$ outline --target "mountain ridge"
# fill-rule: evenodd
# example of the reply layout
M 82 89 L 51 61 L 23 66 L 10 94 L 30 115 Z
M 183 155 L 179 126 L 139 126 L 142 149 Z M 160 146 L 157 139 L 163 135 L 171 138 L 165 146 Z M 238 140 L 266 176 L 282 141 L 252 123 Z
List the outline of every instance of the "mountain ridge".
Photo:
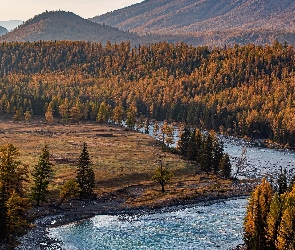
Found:
M 61 11 L 53 11 L 47 12 L 47 11 L 28 20 L 17 28 L 10 32 L 0 37 L 0 41 L 37 41 L 41 40 L 45 41 L 56 40 L 68 40 L 72 41 L 81 40 L 85 40 L 93 42 L 100 42 L 104 44 L 108 41 L 113 42 L 111 43 L 129 40 L 134 42 L 138 39 L 138 35 L 123 31 L 107 25 L 98 24 L 85 19 L 71 12 Z
M 169 35 L 189 37 L 191 41 L 198 39 L 204 40 L 207 45 L 216 45 L 221 46 L 225 43 L 231 44 L 241 40 L 248 41 L 258 44 L 270 43 L 274 40 L 278 40 L 282 42 L 294 43 L 295 23 L 295 2 L 290 0 L 282 0 L 279 4 L 274 0 L 236 0 L 230 2 L 226 0 L 176 0 L 172 1 L 166 0 L 147 0 L 142 2 L 128 7 L 91 18 L 90 20 L 99 23 L 103 23 L 115 27 L 142 35 L 148 34 Z M 218 37 L 217 40 L 211 41 L 212 37 L 212 32 L 216 32 Z M 255 39 L 256 35 L 260 39 Z M 245 42 L 240 43 L 245 44 Z
M 149 0 L 128 7 L 91 18 L 90 20 L 100 23 L 104 23 L 118 28 L 122 30 L 128 30 L 142 34 L 147 32 L 156 33 L 174 34 L 186 32 L 199 32 L 230 29 L 235 29 L 248 30 L 252 29 L 282 30 L 282 28 L 295 31 L 295 2 L 290 0 L 282 0 L 279 5 L 276 0 L 237 0 L 230 3 L 226 0 L 176 0 L 172 1 L 164 0 Z

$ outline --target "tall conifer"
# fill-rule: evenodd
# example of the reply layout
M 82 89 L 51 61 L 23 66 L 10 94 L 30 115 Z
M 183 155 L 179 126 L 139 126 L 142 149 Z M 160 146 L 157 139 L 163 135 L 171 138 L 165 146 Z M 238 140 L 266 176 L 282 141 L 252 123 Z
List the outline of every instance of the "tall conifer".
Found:
M 259 186 L 256 187 L 256 188 L 250 197 L 247 208 L 246 213 L 244 224 L 244 236 L 245 242 L 249 250 L 250 249 L 266 249 L 267 245 L 266 242 L 267 216 L 269 211 L 270 205 L 272 199 L 273 191 L 271 186 L 265 178 L 264 178 Z
M 83 146 L 79 159 L 76 174 L 77 174 L 76 179 L 79 185 L 80 190 L 80 198 L 83 199 L 89 199 L 93 197 L 94 193 L 93 189 L 95 186 L 95 177 L 94 172 L 91 166 L 90 165 L 90 159 L 86 143 L 84 143 Z
M 38 206 L 40 205 L 40 201 L 46 201 L 47 197 L 49 193 L 48 187 L 53 174 L 52 164 L 49 159 L 50 155 L 47 144 L 42 149 L 42 151 L 40 155 L 38 164 L 34 166 L 33 172 L 32 173 L 34 184 L 32 188 L 31 189 L 31 193 L 30 195 L 32 200 L 35 200 Z

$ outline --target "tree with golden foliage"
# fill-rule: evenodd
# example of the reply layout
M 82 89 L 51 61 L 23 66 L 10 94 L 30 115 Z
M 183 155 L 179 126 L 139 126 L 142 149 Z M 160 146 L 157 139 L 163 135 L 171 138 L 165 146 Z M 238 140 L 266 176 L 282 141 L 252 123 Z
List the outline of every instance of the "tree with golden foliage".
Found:
M 295 189 L 294 185 L 292 189 L 289 193 L 285 194 L 286 198 L 285 196 L 282 212 L 282 215 L 280 224 L 277 235 L 276 245 L 276 249 L 280 250 L 291 249 L 295 249 Z
M 249 199 L 247 207 L 246 214 L 244 222 L 244 239 L 248 249 L 267 249 L 266 237 L 267 233 L 266 229 L 267 227 L 267 217 L 269 212 L 271 200 L 272 200 L 273 192 L 272 188 L 268 181 L 263 177 L 261 184 L 256 187 Z
M 277 246 L 275 246 L 277 238 L 279 226 L 281 221 L 282 208 L 282 204 L 279 193 L 275 193 L 270 204 L 270 208 L 269 212 L 267 216 L 267 233 L 266 237 L 267 243 L 267 249 L 271 250 L 275 250 Z

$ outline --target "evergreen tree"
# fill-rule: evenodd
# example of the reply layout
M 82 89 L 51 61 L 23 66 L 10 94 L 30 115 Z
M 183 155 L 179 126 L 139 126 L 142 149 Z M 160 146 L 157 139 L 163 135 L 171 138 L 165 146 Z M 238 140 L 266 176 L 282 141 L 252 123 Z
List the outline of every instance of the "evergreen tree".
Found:
M 220 161 L 222 160 L 223 156 L 223 144 L 222 142 L 216 135 L 212 130 L 210 133 L 212 140 L 212 144 L 213 150 L 212 155 L 213 153 L 212 164 L 212 170 L 213 170 L 215 174 L 219 171 Z
M 188 150 L 188 146 L 191 135 L 191 133 L 189 127 L 187 125 L 183 125 L 185 126 L 181 129 L 180 136 L 180 140 L 178 142 L 178 148 L 180 152 L 181 155 L 185 158 L 187 158 Z
M 34 184 L 31 189 L 31 193 L 30 195 L 32 200 L 36 201 L 36 205 L 38 206 L 40 205 L 40 201 L 46 201 L 47 197 L 49 193 L 48 187 L 53 174 L 52 164 L 49 159 L 50 155 L 47 144 L 42 149 L 42 151 L 39 157 L 39 161 L 37 165 L 35 165 L 32 173 Z
M 90 165 L 90 159 L 86 143 L 84 143 L 83 146 L 79 159 L 76 174 L 76 179 L 80 189 L 81 189 L 80 194 L 80 198 L 83 199 L 89 199 L 93 197 L 94 193 L 93 189 L 95 186 L 95 177 L 94 172 L 91 166 Z
M 196 133 L 196 129 L 194 129 L 191 133 L 187 146 L 187 160 L 195 161 L 196 160 L 198 151 L 197 150 L 197 142 Z
M 226 152 L 221 159 L 219 164 L 219 168 L 220 172 L 219 173 L 221 177 L 228 179 L 231 177 L 231 165 L 229 156 Z
M 205 139 L 201 151 L 200 159 L 201 163 L 201 170 L 205 172 L 211 172 L 213 169 L 213 140 L 211 135 L 209 134 L 208 134 Z
M 285 168 L 283 173 L 282 168 L 281 166 L 280 175 L 278 177 L 278 188 L 279 194 L 282 194 L 286 192 L 288 187 L 287 182 L 287 172 Z
M 266 237 L 267 241 L 267 249 L 272 250 L 276 250 L 276 246 L 275 245 L 277 238 L 278 231 L 281 219 L 282 207 L 282 206 L 279 195 L 278 193 L 275 193 L 274 197 L 273 197 L 270 205 L 270 209 L 267 218 L 267 233 Z
M 244 224 L 244 239 L 248 249 L 266 249 L 267 245 L 266 243 L 267 225 L 267 216 L 269 212 L 273 191 L 271 186 L 264 177 L 261 184 L 255 188 L 249 199 L 248 205 L 246 210 L 246 214 Z

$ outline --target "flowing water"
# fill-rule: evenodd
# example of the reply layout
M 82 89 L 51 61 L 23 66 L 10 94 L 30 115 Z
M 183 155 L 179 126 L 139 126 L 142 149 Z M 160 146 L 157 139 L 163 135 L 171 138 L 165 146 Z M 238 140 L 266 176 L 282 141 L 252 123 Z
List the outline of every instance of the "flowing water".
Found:
M 49 229 L 49 234 L 51 238 L 55 238 L 63 242 L 58 249 L 75 250 L 108 249 L 112 250 L 147 249 L 198 249 L 230 249 L 238 244 L 242 243 L 242 232 L 243 218 L 245 213 L 246 199 L 238 199 L 213 204 L 206 206 L 197 205 L 192 207 L 180 208 L 172 212 L 165 212 L 135 216 L 120 216 L 100 215 L 83 222 L 79 222 L 56 228 Z M 269 179 L 275 179 L 279 173 L 281 167 L 286 168 L 290 177 L 295 174 L 295 155 L 294 151 L 269 149 L 260 147 L 255 144 L 248 141 L 231 137 L 221 136 L 224 146 L 225 152 L 229 153 L 233 166 L 233 174 L 236 170 L 235 162 L 236 162 L 244 148 L 246 148 L 244 165 L 244 169 L 239 173 L 238 178 L 245 178 L 251 177 L 259 178 L 266 177 Z
M 59 247 L 68 250 L 118 250 L 145 249 L 149 250 L 168 249 L 201 249 L 229 249 L 241 243 L 242 243 L 242 224 L 245 212 L 246 199 L 237 199 L 206 205 L 198 205 L 174 210 L 174 211 L 140 215 L 127 216 L 122 216 L 100 215 L 88 220 L 74 223 L 56 228 L 49 229 L 49 234 L 51 238 L 55 238 L 63 242 Z

